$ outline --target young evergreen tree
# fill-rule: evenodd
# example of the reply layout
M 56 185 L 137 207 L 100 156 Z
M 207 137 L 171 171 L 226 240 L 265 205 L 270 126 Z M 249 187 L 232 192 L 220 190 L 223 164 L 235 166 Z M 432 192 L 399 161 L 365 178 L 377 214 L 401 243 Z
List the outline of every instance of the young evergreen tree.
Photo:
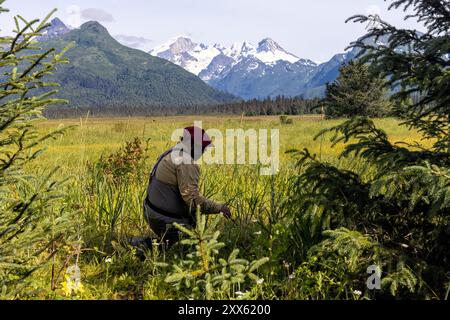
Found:
M 327 85 L 326 95 L 324 102 L 327 118 L 332 118 L 351 117 L 356 115 L 372 117 L 379 117 L 387 115 L 390 103 L 386 100 L 387 96 L 387 92 L 384 87 L 382 78 L 377 77 L 373 77 L 370 73 L 367 66 L 360 62 L 353 60 L 340 68 L 340 74 L 336 80 L 332 83 Z
M 373 75 L 389 79 L 386 85 L 391 88 L 401 89 L 393 97 L 395 103 L 394 115 L 404 120 L 404 124 L 416 129 L 424 134 L 426 138 L 435 139 L 434 151 L 444 150 L 449 151 L 450 146 L 449 127 L 450 107 L 450 68 L 450 3 L 445 0 L 401 0 L 392 2 L 390 9 L 412 9 L 414 13 L 406 17 L 406 19 L 415 19 L 426 26 L 427 32 L 423 33 L 413 30 L 398 29 L 394 26 L 373 16 L 354 16 L 349 20 L 362 23 L 377 20 L 374 28 L 364 37 L 354 45 L 362 49 L 360 53 L 361 61 L 370 63 L 370 70 Z M 366 38 L 372 38 L 376 41 L 382 37 L 389 37 L 389 43 L 385 46 L 376 46 L 365 43 Z
M 384 294 L 395 293 L 398 297 L 446 298 L 450 285 L 449 267 L 450 263 L 450 145 L 449 134 L 450 98 L 450 63 L 449 59 L 450 37 L 450 2 L 441 0 L 401 0 L 392 2 L 391 9 L 410 9 L 414 12 L 407 18 L 414 18 L 426 26 L 427 32 L 422 34 L 414 30 L 398 29 L 374 16 L 354 16 L 350 20 L 367 23 L 376 20 L 366 38 L 388 37 L 388 44 L 384 46 L 373 46 L 361 41 L 354 44 L 361 49 L 361 62 L 369 65 L 369 69 L 374 76 L 388 79 L 387 86 L 398 89 L 391 99 L 395 102 L 394 113 L 403 120 L 402 124 L 423 135 L 422 142 L 397 144 L 391 142 L 385 132 L 377 128 L 368 117 L 356 117 L 324 132 L 334 132 L 332 142 L 346 144 L 342 155 L 363 163 L 362 170 L 344 170 L 320 161 L 307 151 L 303 151 L 299 163 L 303 170 L 297 181 L 296 199 L 300 204 L 302 215 L 321 215 L 316 230 L 344 227 L 362 232 L 377 240 L 382 248 L 388 249 L 393 253 L 381 262 L 373 262 L 382 264 L 385 289 Z M 408 281 L 395 280 L 395 276 L 405 278 L 405 273 L 393 269 L 399 265 L 408 272 Z M 405 288 L 397 287 L 402 283 L 407 283 Z
M 47 90 L 57 84 L 45 82 L 45 77 L 53 71 L 59 63 L 67 62 L 62 57 L 64 52 L 56 53 L 52 50 L 41 51 L 34 40 L 48 25 L 49 16 L 41 22 L 39 20 L 27 21 L 19 16 L 15 17 L 15 36 L 0 36 L 0 207 L 0 298 L 13 298 L 20 295 L 29 275 L 48 261 L 50 257 L 56 253 L 55 244 L 60 242 L 68 234 L 69 216 L 60 201 L 62 182 L 54 179 L 56 168 L 44 174 L 30 174 L 30 165 L 34 164 L 42 151 L 41 143 L 62 133 L 59 131 L 44 135 L 40 134 L 33 122 L 42 118 L 41 113 L 47 105 L 63 102 L 51 97 L 57 92 Z M 0 12 L 7 12 L 2 6 L 4 1 L 0 0 Z M 23 170 L 28 165 L 28 171 Z
M 172 271 L 167 276 L 165 281 L 174 285 L 179 290 L 184 289 L 187 293 L 189 298 L 198 299 L 215 299 L 246 298 L 251 297 L 251 290 L 247 291 L 244 288 L 253 288 L 257 282 L 262 284 L 263 280 L 259 278 L 257 274 L 258 268 L 268 262 L 270 258 L 262 258 L 251 262 L 245 259 L 238 258 L 239 253 L 239 249 L 234 249 L 230 255 L 225 259 L 221 257 L 220 250 L 226 246 L 225 243 L 219 241 L 220 231 L 217 231 L 217 226 L 219 219 L 214 218 L 207 223 L 207 216 L 201 214 L 199 207 L 196 214 L 196 227 L 192 230 L 175 223 L 176 227 L 188 237 L 180 242 L 182 245 L 191 246 L 191 251 L 184 257 L 180 257 L 172 266 Z

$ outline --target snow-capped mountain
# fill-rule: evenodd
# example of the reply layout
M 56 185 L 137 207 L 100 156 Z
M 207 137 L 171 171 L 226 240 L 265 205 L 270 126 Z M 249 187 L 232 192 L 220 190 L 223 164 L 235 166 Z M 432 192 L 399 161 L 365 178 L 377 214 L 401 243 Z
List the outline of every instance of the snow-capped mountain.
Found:
M 46 28 L 44 32 L 41 33 L 43 34 L 36 39 L 39 41 L 43 41 L 52 39 L 60 37 L 66 34 L 72 30 L 73 29 L 67 26 L 58 18 L 54 18 L 50 23 L 51 24 L 50 26 Z
M 239 42 L 227 47 L 217 44 L 211 46 L 200 43 L 196 43 L 186 37 L 178 37 L 152 50 L 151 54 L 168 60 L 199 76 L 204 81 L 215 88 L 246 99 L 280 95 L 291 96 L 298 96 L 302 95 L 306 98 L 321 97 L 325 92 L 326 84 L 335 80 L 339 74 L 340 67 L 357 56 L 359 50 L 355 49 L 334 56 L 327 62 L 319 64 L 307 59 L 302 59 L 287 51 L 272 39 L 266 37 L 256 45 L 248 42 Z M 382 38 L 377 41 L 376 45 L 386 45 L 388 39 Z M 373 39 L 368 38 L 364 42 L 375 43 Z
M 218 46 L 210 46 L 203 44 L 194 43 L 190 38 L 180 36 L 173 40 L 159 46 L 150 51 L 150 54 L 170 61 L 184 68 L 188 71 L 198 76 L 202 70 L 206 69 L 213 59 L 221 53 L 221 48 Z
M 339 74 L 340 67 L 357 56 L 359 49 L 354 49 L 342 54 L 336 54 L 327 62 L 319 64 L 307 59 L 302 59 L 287 51 L 271 38 L 265 38 L 256 45 L 249 42 L 238 42 L 228 47 L 218 44 L 210 45 L 202 43 L 197 43 L 185 36 L 180 36 L 152 49 L 149 54 L 168 60 L 201 78 L 205 82 L 216 89 L 227 92 L 245 99 L 258 98 L 281 95 L 290 96 L 298 96 L 302 95 L 306 98 L 310 98 L 323 96 L 327 83 L 334 81 Z M 44 41 L 61 37 L 72 30 L 56 17 L 38 40 Z M 152 40 L 130 36 L 119 35 L 114 37 L 124 45 L 142 50 L 150 45 Z M 389 42 L 387 38 L 379 38 L 375 44 L 374 39 L 368 38 L 365 42 L 378 45 L 385 45 Z M 404 47 L 397 50 L 406 50 Z
M 301 59 L 285 50 L 273 40 L 269 38 L 264 39 L 256 46 L 249 42 L 234 43 L 231 47 L 227 47 L 217 44 L 211 46 L 201 43 L 196 43 L 186 37 L 181 36 L 159 46 L 150 51 L 150 54 L 170 61 L 201 77 L 204 81 L 210 81 L 216 76 L 247 58 L 253 58 L 267 65 L 273 65 L 280 61 L 286 61 L 291 63 L 295 63 Z
M 292 63 L 297 63 L 300 59 L 296 56 L 290 53 L 285 50 L 273 40 L 269 38 L 266 38 L 259 43 L 256 52 L 253 56 L 267 64 L 271 64 L 275 63 L 279 61 L 286 61 Z
M 291 77 L 301 74 L 305 76 L 310 74 L 318 66 L 314 61 L 302 59 L 287 51 L 271 38 L 265 38 L 256 45 L 249 42 L 237 42 L 228 47 L 218 44 L 212 46 L 201 43 L 196 43 L 186 37 L 178 37 L 153 49 L 150 54 L 170 61 L 193 73 L 209 84 L 218 89 L 227 91 L 244 98 L 264 97 L 277 90 L 289 81 Z

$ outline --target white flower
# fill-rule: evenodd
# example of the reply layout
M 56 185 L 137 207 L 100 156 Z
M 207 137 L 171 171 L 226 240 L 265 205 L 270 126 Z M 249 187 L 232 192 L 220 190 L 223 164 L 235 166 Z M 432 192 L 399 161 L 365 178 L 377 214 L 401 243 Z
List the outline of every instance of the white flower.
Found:
M 354 294 L 359 296 L 362 295 L 362 292 L 358 290 L 353 291 L 353 295 Z
M 259 279 L 255 282 L 259 285 L 261 285 L 264 281 L 264 280 L 262 277 L 261 279 Z
M 105 262 L 108 263 L 112 263 L 112 259 L 113 258 L 109 257 L 105 259 Z
M 295 274 L 290 274 L 289 276 L 289 280 L 290 278 L 291 280 L 295 278 Z
M 239 297 L 243 296 L 245 294 L 243 292 L 239 291 L 235 292 L 235 294 Z
M 255 235 L 261 235 L 262 233 L 262 231 L 257 231 L 259 232 L 254 232 Z

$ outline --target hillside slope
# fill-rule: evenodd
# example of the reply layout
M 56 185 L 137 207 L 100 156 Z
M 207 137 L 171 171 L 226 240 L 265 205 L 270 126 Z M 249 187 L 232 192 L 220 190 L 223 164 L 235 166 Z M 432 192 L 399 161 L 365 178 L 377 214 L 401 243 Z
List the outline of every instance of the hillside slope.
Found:
M 67 52 L 67 56 L 70 60 L 70 64 L 59 67 L 52 78 L 61 84 L 59 97 L 70 100 L 70 105 L 74 107 L 96 107 L 116 105 L 121 106 L 131 106 L 166 105 L 175 106 L 213 104 L 225 102 L 235 99 L 232 95 L 219 92 L 206 84 L 196 76 L 165 60 L 150 55 L 144 52 L 123 46 L 112 37 L 104 27 L 97 22 L 87 22 L 78 29 L 73 30 L 59 37 L 41 43 L 45 48 L 53 47 L 60 49 L 71 42 L 75 42 L 76 46 Z

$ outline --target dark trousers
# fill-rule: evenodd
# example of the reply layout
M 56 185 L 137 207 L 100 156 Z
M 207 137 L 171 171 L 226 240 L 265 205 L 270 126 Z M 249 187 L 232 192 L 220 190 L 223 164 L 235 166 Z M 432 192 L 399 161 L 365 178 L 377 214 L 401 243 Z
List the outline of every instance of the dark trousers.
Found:
M 167 247 L 170 247 L 179 241 L 181 233 L 173 224 L 177 223 L 184 226 L 189 228 L 192 226 L 192 222 L 187 219 L 177 219 L 165 216 L 158 213 L 153 210 L 145 205 L 144 208 L 144 214 L 147 221 L 149 225 L 152 230 L 159 238 L 162 244 L 163 244 Z

